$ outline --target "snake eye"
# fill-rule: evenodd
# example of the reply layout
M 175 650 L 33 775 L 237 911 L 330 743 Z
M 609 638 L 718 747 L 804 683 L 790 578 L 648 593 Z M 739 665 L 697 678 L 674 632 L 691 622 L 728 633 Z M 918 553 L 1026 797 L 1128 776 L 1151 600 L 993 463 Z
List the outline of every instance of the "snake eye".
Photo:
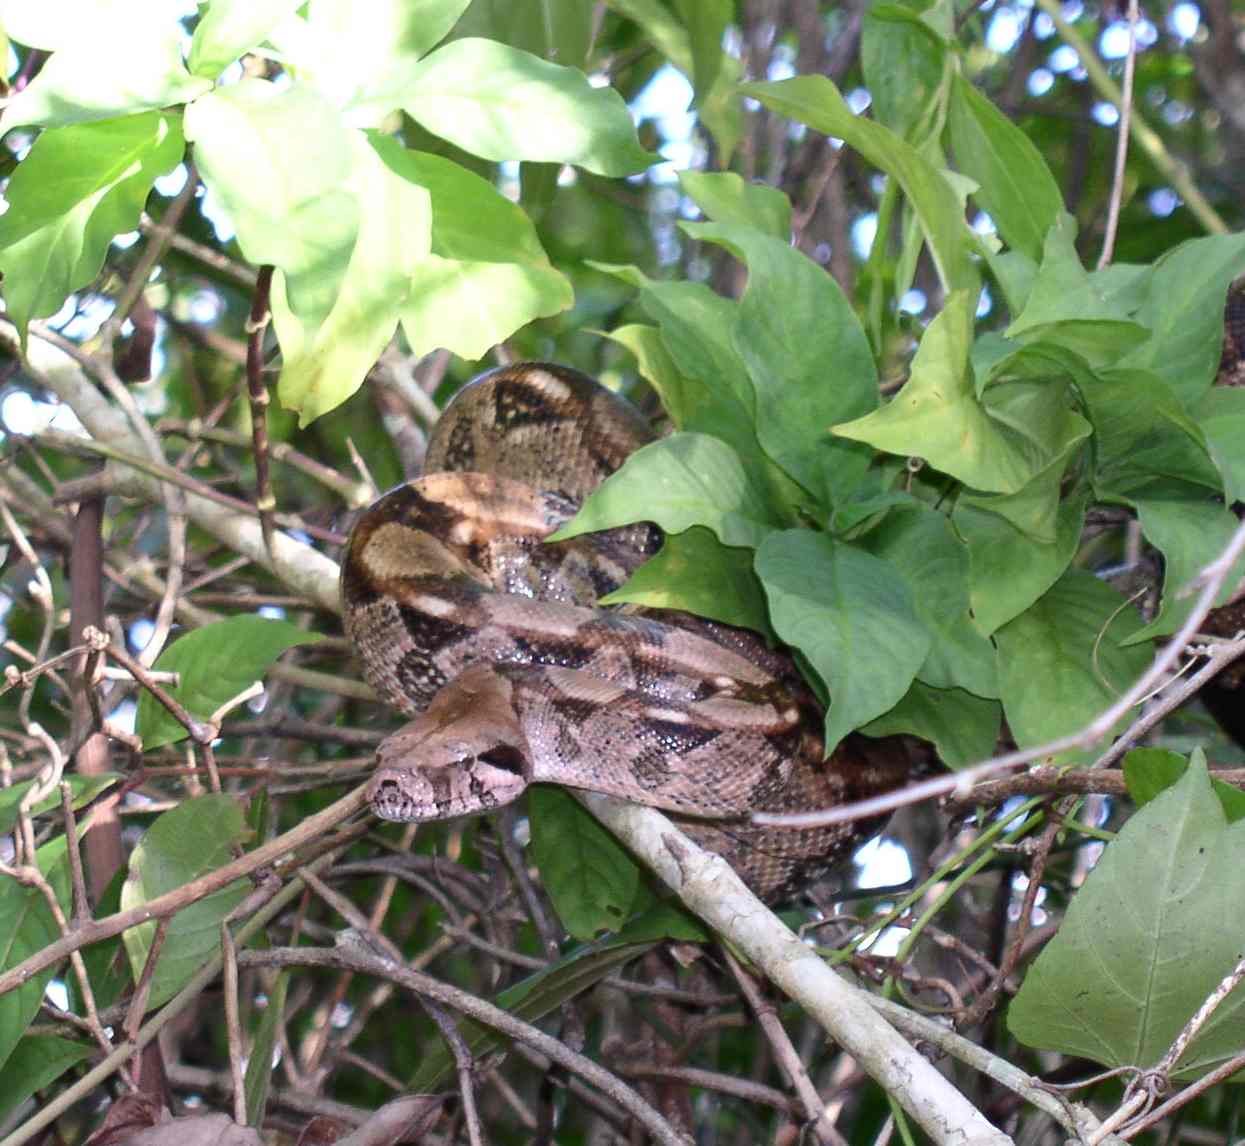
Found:
M 501 745 L 478 754 L 477 760 L 513 774 L 522 776 L 524 769 L 524 761 L 521 752 L 512 746 Z

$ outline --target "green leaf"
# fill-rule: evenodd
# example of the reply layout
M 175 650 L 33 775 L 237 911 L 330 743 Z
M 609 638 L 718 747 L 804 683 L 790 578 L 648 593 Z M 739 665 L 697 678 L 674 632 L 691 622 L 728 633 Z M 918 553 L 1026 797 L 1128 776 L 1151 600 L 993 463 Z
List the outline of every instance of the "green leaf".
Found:
M 949 291 L 964 290 L 971 294 L 974 307 L 979 280 L 972 257 L 974 242 L 966 225 L 961 205 L 947 178 L 912 147 L 881 124 L 854 115 L 833 83 L 825 76 L 802 76 L 777 82 L 742 84 L 740 90 L 773 110 L 805 124 L 827 135 L 842 138 L 870 163 L 894 177 L 915 210 L 942 284 Z
M 1139 809 L 1162 792 L 1175 785 L 1187 772 L 1191 760 L 1178 753 L 1154 748 L 1131 749 L 1125 756 L 1122 764 L 1128 794 Z M 1245 818 L 1245 791 L 1212 777 L 1211 786 L 1224 811 L 1227 823 L 1231 824 Z M 1198 749 L 1193 752 L 1193 760 L 1204 764 L 1204 754 Z
M 354 249 L 362 218 L 359 206 L 349 187 L 357 154 L 351 134 L 334 108 L 312 88 L 296 84 L 284 90 L 269 82 L 246 77 L 236 84 L 218 89 L 194 103 L 185 113 L 186 135 L 195 145 L 195 158 L 205 182 L 219 198 L 234 225 L 243 254 L 255 265 L 271 264 L 284 273 L 288 304 L 302 323 L 312 330 L 325 320 L 336 301 Z
M 152 112 L 115 120 L 44 130 L 11 177 L 5 195 L 10 208 L 0 219 L 0 266 L 3 270 L 6 311 L 24 340 L 28 321 L 56 313 L 70 294 L 93 280 L 98 274 L 113 237 L 135 228 L 154 179 L 180 164 L 185 146 L 177 119 Z
M 490 40 L 468 38 L 451 41 L 404 72 L 399 84 L 367 102 L 384 108 L 400 106 L 429 131 L 484 159 L 568 163 L 605 176 L 624 176 L 644 170 L 657 159 L 640 147 L 630 115 L 620 95 L 611 88 L 593 88 L 582 71 L 550 63 L 526 52 Z
M 428 190 L 432 211 L 431 256 L 412 264 L 403 294 L 402 323 L 413 354 L 421 354 L 442 346 L 469 360 L 476 360 L 528 322 L 569 308 L 575 300 L 570 282 L 551 265 L 529 218 L 485 179 L 442 157 L 405 149 L 395 141 L 375 134 L 371 142 L 386 165 L 401 178 Z
M 800 650 L 828 687 L 831 697 L 825 729 L 827 755 L 847 733 L 891 709 L 908 689 L 929 652 L 932 637 L 918 616 L 909 584 L 891 564 L 855 547 L 807 529 L 770 533 L 757 552 L 756 569 L 767 594 L 774 629 L 785 642 Z
M 454 30 L 456 38 L 471 36 L 498 41 L 564 65 L 580 67 L 585 63 L 592 36 L 599 34 L 592 7 L 579 0 L 478 0 L 468 6 Z M 352 0 L 337 0 L 348 7 Z M 400 5 L 406 0 L 389 0 Z
M 977 628 L 987 636 L 1029 608 L 1061 577 L 1077 551 L 1088 501 L 1088 490 L 1081 488 L 1060 504 L 1056 514 L 1056 538 L 1051 544 L 1021 530 L 1008 519 L 986 509 L 982 499 L 960 498 L 952 514 L 952 523 L 968 547 L 970 561 L 969 584 L 970 601 Z
M 36 888 L 23 886 L 14 879 L 0 876 L 0 971 L 9 970 L 59 939 L 61 933 L 42 893 Z M 0 1078 L 8 1078 L 8 1060 L 20 1043 L 27 1028 L 39 1009 L 46 987 L 57 971 L 53 967 L 33 975 L 18 987 L 0 997 L 0 1068 Z M 37 849 L 36 862 L 39 869 L 52 884 L 62 909 L 67 911 L 70 899 L 66 839 L 61 836 Z
M 1214 387 L 1206 394 L 1195 410 L 1196 421 L 1206 440 L 1210 455 L 1223 478 L 1225 498 L 1228 502 L 1245 501 L 1245 388 L 1233 387 Z
M 835 427 L 836 434 L 862 441 L 888 452 L 922 457 L 938 469 L 981 491 L 1010 493 L 1020 490 L 1038 473 L 1090 433 L 1090 425 L 1070 408 L 1061 387 L 1026 386 L 1016 383 L 992 387 L 985 402 L 977 400 L 968 365 L 973 300 L 962 292 L 951 297 L 943 310 L 926 330 L 913 362 L 910 380 L 889 404 L 864 417 Z
M 902 4 L 874 3 L 865 14 L 861 35 L 861 64 L 876 119 L 900 136 L 906 137 L 934 104 L 943 82 L 947 43 L 924 18 L 925 12 Z
M 752 552 L 748 549 L 725 547 L 708 528 L 692 527 L 681 533 L 667 536 L 659 553 L 637 569 L 623 586 L 600 599 L 603 605 L 632 603 L 654 608 L 683 610 L 700 616 L 765 633 L 770 631 L 765 597 L 753 568 Z
M 531 850 L 545 887 L 566 930 L 576 939 L 589 940 L 602 931 L 618 930 L 630 914 L 639 886 L 640 870 L 625 849 L 567 792 L 555 786 L 537 785 L 531 791 L 527 802 L 532 830 Z
M 1245 889 L 1245 824 L 1228 825 L 1202 764 L 1193 764 L 1183 778 L 1136 813 L 1106 850 L 1070 905 L 1059 931 L 1032 965 L 1007 1017 L 1010 1031 L 1025 1044 L 1089 1058 L 1106 1066 L 1153 1067 L 1162 1059 L 1172 1041 L 1241 956 L 1245 943 L 1245 916 L 1238 907 Z M 1240 1050 L 1243 993 L 1237 989 L 1217 1009 L 1178 1062 L 1176 1075 L 1185 1080 L 1201 1075 Z
M 121 909 L 129 911 L 180 887 L 233 859 L 232 847 L 247 835 L 242 808 L 233 797 L 219 793 L 192 798 L 157 817 L 131 853 L 127 878 L 121 890 Z M 151 982 L 148 1007 L 157 1007 L 177 993 L 220 945 L 220 924 L 248 893 L 250 884 L 240 879 L 206 897 L 187 905 L 171 917 Z M 157 926 L 154 920 L 126 930 L 123 937 L 135 983 L 141 976 Z
M 340 404 L 356 391 L 393 336 L 408 292 L 416 288 L 413 276 L 429 259 L 432 208 L 427 190 L 403 177 L 385 163 L 361 133 L 351 133 L 352 171 L 344 187 L 359 211 L 359 227 L 337 295 L 323 320 L 308 319 L 290 303 L 290 276 L 274 276 L 272 296 L 273 320 L 284 360 L 277 391 L 283 405 L 298 412 L 301 427 Z
M 862 548 L 887 562 L 906 580 L 912 592 L 916 614 L 934 639 L 918 674 L 919 681 L 938 689 L 962 688 L 981 697 L 998 697 L 994 647 L 974 626 L 969 611 L 969 551 L 954 532 L 946 515 L 921 504 L 891 510 L 879 525 L 859 540 Z
M 197 720 L 209 719 L 221 706 L 264 675 L 271 663 L 288 648 L 321 640 L 321 636 L 284 621 L 268 620 L 255 616 L 236 616 L 190 631 L 171 644 L 154 663 L 157 670 L 180 673 L 179 687 L 164 686 Z M 147 751 L 178 741 L 186 737 L 186 730 L 145 691 L 140 694 L 135 728 Z
M 691 77 L 698 104 L 703 101 L 717 80 L 724 56 L 722 45 L 723 35 L 734 14 L 734 0 L 673 0 L 686 29 L 693 61 Z
M 245 1103 L 248 1126 L 262 1126 L 274 1069 L 274 1054 L 278 1033 L 285 1018 L 285 1002 L 290 973 L 285 969 L 277 974 L 271 992 L 267 995 L 262 1016 L 249 1052 L 244 1081 Z
M 578 515 L 548 539 L 556 542 L 585 533 L 640 521 L 653 521 L 669 533 L 680 533 L 697 524 L 712 529 L 724 546 L 756 546 L 775 524 L 736 454 L 724 442 L 704 434 L 677 433 L 639 449 L 588 498 Z
M 1122 765 L 1126 787 L 1130 797 L 1139 809 L 1163 791 L 1173 786 L 1187 771 L 1189 760 L 1179 753 L 1153 748 L 1132 749 L 1125 755 Z
M 1215 377 L 1221 354 L 1225 297 L 1229 284 L 1245 271 L 1245 233 L 1201 237 L 1184 242 L 1155 261 L 1150 279 L 1148 296 L 1137 317 L 1151 330 L 1151 337 L 1126 358 L 1123 364 L 1147 367 L 1165 379 L 1187 408 L 1193 405 L 1207 392 Z
M 536 318 L 551 316 L 569 308 L 575 302 L 570 282 L 557 270 L 512 263 L 465 262 L 442 259 L 434 255 L 418 262 L 410 279 L 409 296 L 400 318 L 413 356 L 421 356 L 442 347 L 471 362 L 483 358 L 490 349 Z
M 31 82 L 10 100 L 4 116 L 4 131 L 28 125 L 59 127 L 126 116 L 188 102 L 212 89 L 210 80 L 190 76 L 181 60 L 183 30 L 171 12 L 153 13 L 114 7 L 107 15 L 90 20 L 90 35 L 76 38 L 52 54 Z
M 6 1118 L 35 1093 L 47 1087 L 73 1066 L 91 1056 L 93 1048 L 89 1045 L 50 1035 L 34 1035 L 24 1037 L 18 1042 L 0 1072 L 0 1118 Z
M 1100 497 L 1145 496 L 1143 491 L 1157 480 L 1199 484 L 1218 495 L 1223 484 L 1196 423 L 1184 410 L 1171 388 L 1157 374 L 1134 368 L 1099 371 L 1092 383 L 1080 390 L 1095 431 L 1095 459 L 1094 486 Z
M 66 776 L 65 780 L 70 784 L 75 810 L 80 809 L 118 781 L 119 777 L 114 772 L 89 776 L 79 775 Z M 9 835 L 17 821 L 21 801 L 34 782 L 34 780 L 22 781 L 0 790 L 0 835 Z M 34 805 L 31 811 L 32 815 L 38 815 L 62 807 L 59 789 Z
M 376 126 L 397 106 L 386 102 L 382 94 L 400 84 L 404 75 L 452 30 L 471 0 L 368 0 L 365 19 L 360 19 L 360 8 L 351 0 L 318 0 L 307 6 L 305 18 L 298 17 L 283 24 L 272 37 L 284 59 L 294 66 L 300 79 L 312 85 L 337 106 L 346 110 L 351 123 L 357 126 Z
M 998 654 L 999 681 L 1004 710 L 1017 745 L 1027 747 L 1080 730 L 1112 704 L 1136 680 L 1149 664 L 1151 654 L 1142 647 L 1125 647 L 1123 641 L 1136 627 L 1139 615 L 1135 607 L 1110 586 L 1082 570 L 1069 570 L 1031 607 L 994 633 Z
M 973 197 L 990 214 L 1005 242 L 1036 260 L 1041 258 L 1045 237 L 1063 209 L 1062 195 L 1042 155 L 1028 136 L 960 75 L 952 82 L 948 124 L 957 166 L 979 185 Z
M 1115 362 L 1120 355 L 1146 337 L 1148 331 L 1130 318 L 1135 301 L 1129 293 L 1118 293 L 1119 278 L 1085 271 L 1075 248 L 1076 224 L 1072 217 L 1062 213 L 1045 234 L 1040 266 L 1023 310 L 1005 331 L 1007 338 L 1030 340 L 1042 339 L 1062 345 L 1093 361 Z
M 189 70 L 195 75 L 213 79 L 230 63 L 262 42 L 277 25 L 300 6 L 300 0 L 212 0 L 197 25 L 191 43 L 188 61 Z
M 1195 606 L 1198 594 L 1195 590 L 1181 597 L 1180 592 L 1190 586 L 1201 570 L 1223 552 L 1240 523 L 1235 514 L 1223 505 L 1206 501 L 1197 488 L 1183 485 L 1155 491 L 1154 497 L 1139 497 L 1134 500 L 1142 530 L 1148 541 L 1162 553 L 1164 558 L 1164 584 L 1160 610 L 1157 616 L 1129 639 L 1131 643 L 1169 635 L 1177 630 Z M 1245 556 L 1241 556 L 1227 576 L 1214 604 L 1222 604 L 1231 598 L 1245 571 Z M 1163 496 L 1182 493 L 1186 496 Z
M 678 175 L 681 188 L 696 204 L 708 219 L 716 223 L 740 225 L 753 228 L 781 241 L 789 243 L 791 232 L 791 204 L 785 193 L 760 183 L 750 183 L 734 172 L 710 172 L 680 171 Z
M 686 224 L 685 230 L 694 237 L 724 245 L 744 260 L 749 272 L 747 287 L 739 305 L 732 338 L 737 352 L 748 368 L 756 400 L 756 432 L 763 449 L 784 471 L 826 505 L 842 500 L 858 481 L 869 463 L 869 452 L 834 438 L 830 427 L 868 412 L 877 405 L 877 375 L 868 342 L 852 307 L 833 278 L 809 258 L 782 240 L 739 223 Z
M 933 743 L 940 760 L 952 769 L 964 768 L 987 759 L 994 753 L 999 737 L 1003 709 L 997 700 L 984 699 L 958 688 L 937 690 L 917 679 L 908 691 L 893 708 L 861 729 L 865 735 L 877 737 L 909 733 Z

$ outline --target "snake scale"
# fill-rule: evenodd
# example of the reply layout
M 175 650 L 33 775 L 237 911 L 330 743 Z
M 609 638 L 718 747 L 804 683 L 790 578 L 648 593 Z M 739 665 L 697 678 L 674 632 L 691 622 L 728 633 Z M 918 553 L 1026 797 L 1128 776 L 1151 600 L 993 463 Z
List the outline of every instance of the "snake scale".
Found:
M 517 798 L 530 782 L 550 782 L 619 796 L 668 811 L 695 840 L 721 854 L 759 895 L 772 902 L 788 896 L 877 831 L 878 822 L 797 830 L 751 825 L 750 812 L 815 810 L 889 790 L 905 780 L 909 761 L 900 743 L 850 737 L 823 761 L 822 713 L 788 656 L 769 649 L 758 635 L 677 612 L 596 604 L 657 549 L 660 533 L 644 524 L 549 544 L 543 540 L 574 515 L 584 497 L 654 435 L 636 409 L 587 376 L 559 365 L 521 364 L 487 372 L 456 394 L 430 436 L 425 475 L 388 492 L 363 513 L 352 532 L 341 570 L 345 623 L 369 684 L 411 721 L 380 744 L 368 802 L 379 817 L 408 823 L 488 812 Z

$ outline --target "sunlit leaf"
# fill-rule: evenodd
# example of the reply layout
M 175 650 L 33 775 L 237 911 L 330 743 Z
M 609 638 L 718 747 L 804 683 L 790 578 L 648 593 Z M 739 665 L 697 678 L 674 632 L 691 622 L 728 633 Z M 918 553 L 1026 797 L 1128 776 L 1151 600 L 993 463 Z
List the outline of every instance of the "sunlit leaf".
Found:
M 210 90 L 211 80 L 189 75 L 182 61 L 182 28 L 169 8 L 152 10 L 140 5 L 131 10 L 114 6 L 105 15 L 89 19 L 90 34 L 75 38 L 52 54 L 30 83 L 10 100 L 4 115 L 4 131 L 27 125 L 55 127 L 109 119 L 188 102 Z
M 28 320 L 54 315 L 70 294 L 96 278 L 113 237 L 135 228 L 154 179 L 172 170 L 182 159 L 184 144 L 177 118 L 151 112 L 119 119 L 44 130 L 11 177 L 5 193 L 10 208 L 0 219 L 0 267 L 4 272 L 4 295 L 7 313 L 24 338 Z

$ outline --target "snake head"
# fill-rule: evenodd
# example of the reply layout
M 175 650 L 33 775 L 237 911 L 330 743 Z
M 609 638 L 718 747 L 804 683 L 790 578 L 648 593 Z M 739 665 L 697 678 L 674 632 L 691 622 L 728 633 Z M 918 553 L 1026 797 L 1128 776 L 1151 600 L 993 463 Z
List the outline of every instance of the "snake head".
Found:
M 373 811 L 383 819 L 404 822 L 439 820 L 481 813 L 514 801 L 526 788 L 530 777 L 526 743 L 511 704 L 511 685 L 489 665 L 480 665 L 467 670 L 437 693 L 425 711 L 380 744 L 377 755 L 377 767 L 366 793 Z

